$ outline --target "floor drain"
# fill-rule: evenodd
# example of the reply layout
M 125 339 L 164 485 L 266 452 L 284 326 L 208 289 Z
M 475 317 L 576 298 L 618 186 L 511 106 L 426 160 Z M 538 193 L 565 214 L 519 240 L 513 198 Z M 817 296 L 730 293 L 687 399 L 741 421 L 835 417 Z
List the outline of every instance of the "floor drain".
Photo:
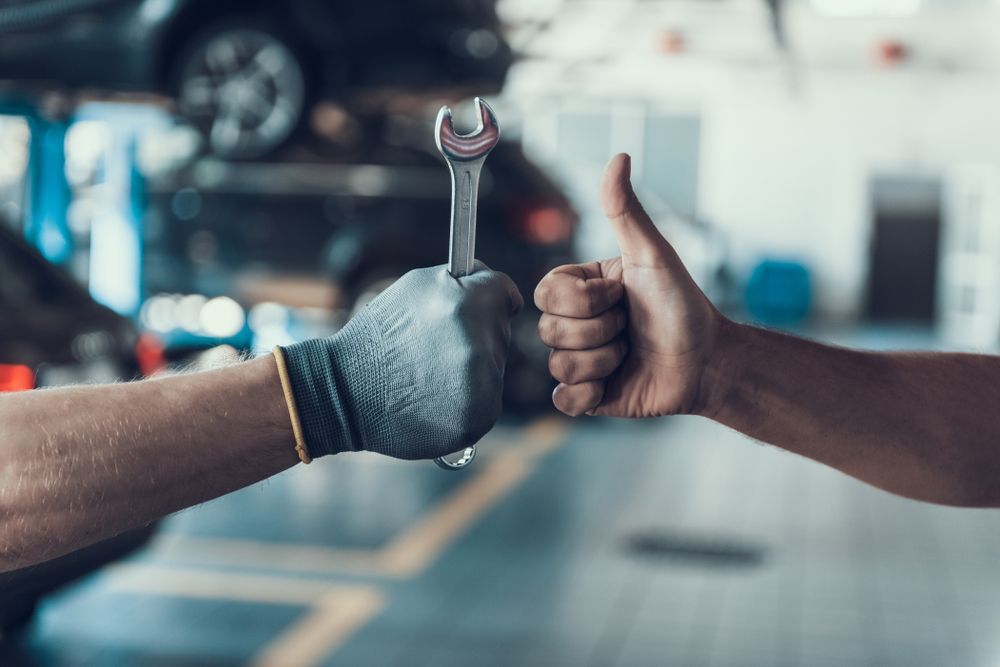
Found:
M 714 567 L 752 567 L 761 565 L 767 553 L 762 546 L 721 536 L 691 535 L 661 532 L 635 534 L 627 539 L 627 551 L 640 557 Z

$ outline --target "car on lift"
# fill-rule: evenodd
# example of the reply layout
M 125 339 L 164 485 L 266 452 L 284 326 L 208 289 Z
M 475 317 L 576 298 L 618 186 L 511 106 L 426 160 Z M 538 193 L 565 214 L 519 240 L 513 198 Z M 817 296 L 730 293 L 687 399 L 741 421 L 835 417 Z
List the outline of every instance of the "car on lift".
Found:
M 411 134 L 426 140 L 393 142 L 378 139 L 356 153 L 293 163 L 233 163 L 203 158 L 182 170 L 149 182 L 150 212 L 146 247 L 147 273 L 144 279 L 151 293 L 229 294 L 249 308 L 262 300 L 291 303 L 350 314 L 411 268 L 443 264 L 448 257 L 450 178 L 431 140 L 431 128 L 418 125 Z M 577 215 L 558 185 L 526 157 L 519 143 L 501 140 L 486 162 L 479 201 L 477 258 L 509 274 L 527 299 L 525 312 L 515 320 L 506 379 L 508 406 L 532 410 L 548 405 L 553 384 L 547 369 L 548 353 L 537 337 L 538 312 L 530 297 L 539 280 L 553 267 L 573 261 Z M 308 285 L 309 276 L 334 287 L 328 293 Z M 284 282 L 292 286 L 280 295 L 275 287 Z M 292 275 L 303 277 L 296 283 L 280 277 Z M 318 300 L 308 303 L 308 294 L 319 294 Z
M 150 337 L 142 337 L 130 320 L 97 303 L 75 279 L 49 262 L 19 235 L 4 225 L 0 226 L 0 335 L 0 390 L 112 382 L 131 379 L 156 370 L 162 362 L 159 343 Z
M 129 320 L 95 302 L 73 278 L 48 262 L 18 234 L 4 224 L 0 225 L 0 393 L 56 386 L 132 379 L 144 371 L 151 372 L 163 365 L 162 346 L 148 336 L 142 337 Z M 156 530 L 155 523 L 36 567 L 0 574 L 0 643 L 29 620 L 39 599 L 50 592 L 134 550 L 146 542 Z
M 151 92 L 173 97 L 181 114 L 204 133 L 215 155 L 235 159 L 256 158 L 275 151 L 303 127 L 313 104 L 326 98 L 348 105 L 364 98 L 369 105 L 387 97 L 378 93 L 480 94 L 498 91 L 512 62 L 511 50 L 502 38 L 493 0 L 220 0 L 1 0 L 0 5 L 0 78 L 22 86 L 36 81 L 45 89 L 57 86 L 72 89 Z

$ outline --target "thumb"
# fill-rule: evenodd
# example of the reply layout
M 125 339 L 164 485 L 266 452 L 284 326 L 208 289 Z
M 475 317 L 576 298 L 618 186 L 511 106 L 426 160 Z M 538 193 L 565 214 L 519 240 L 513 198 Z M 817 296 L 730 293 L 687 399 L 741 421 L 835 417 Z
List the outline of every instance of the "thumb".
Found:
M 601 189 L 602 206 L 617 239 L 625 263 L 637 266 L 662 266 L 669 261 L 672 250 L 641 205 L 635 194 L 630 181 L 631 169 L 631 157 L 626 154 L 618 154 L 611 159 L 604 172 Z

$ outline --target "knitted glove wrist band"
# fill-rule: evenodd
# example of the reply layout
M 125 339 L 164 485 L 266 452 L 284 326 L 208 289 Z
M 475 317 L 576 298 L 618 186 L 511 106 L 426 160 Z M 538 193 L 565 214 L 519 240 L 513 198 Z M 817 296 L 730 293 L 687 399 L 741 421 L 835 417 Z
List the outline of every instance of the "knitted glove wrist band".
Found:
M 300 423 L 304 449 L 310 459 L 346 451 L 361 451 L 372 438 L 378 436 L 385 423 L 383 416 L 385 383 L 381 375 L 381 336 L 368 311 L 362 311 L 344 329 L 331 338 L 310 340 L 282 348 L 294 405 Z

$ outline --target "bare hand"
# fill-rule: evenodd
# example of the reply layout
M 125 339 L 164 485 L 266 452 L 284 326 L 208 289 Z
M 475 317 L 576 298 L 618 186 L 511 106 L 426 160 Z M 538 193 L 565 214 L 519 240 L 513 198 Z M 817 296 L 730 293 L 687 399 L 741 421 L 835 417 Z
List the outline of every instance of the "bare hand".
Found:
M 540 337 L 552 350 L 549 365 L 552 376 L 560 382 L 553 395 L 554 406 L 571 417 L 586 414 L 634 418 L 693 413 L 704 407 L 703 384 L 720 328 L 726 322 L 693 281 L 671 245 L 663 238 L 636 198 L 630 182 L 630 157 L 620 154 L 610 161 L 602 182 L 602 205 L 620 245 L 620 258 L 556 268 L 541 281 L 535 292 L 535 303 L 543 313 L 539 326 Z

